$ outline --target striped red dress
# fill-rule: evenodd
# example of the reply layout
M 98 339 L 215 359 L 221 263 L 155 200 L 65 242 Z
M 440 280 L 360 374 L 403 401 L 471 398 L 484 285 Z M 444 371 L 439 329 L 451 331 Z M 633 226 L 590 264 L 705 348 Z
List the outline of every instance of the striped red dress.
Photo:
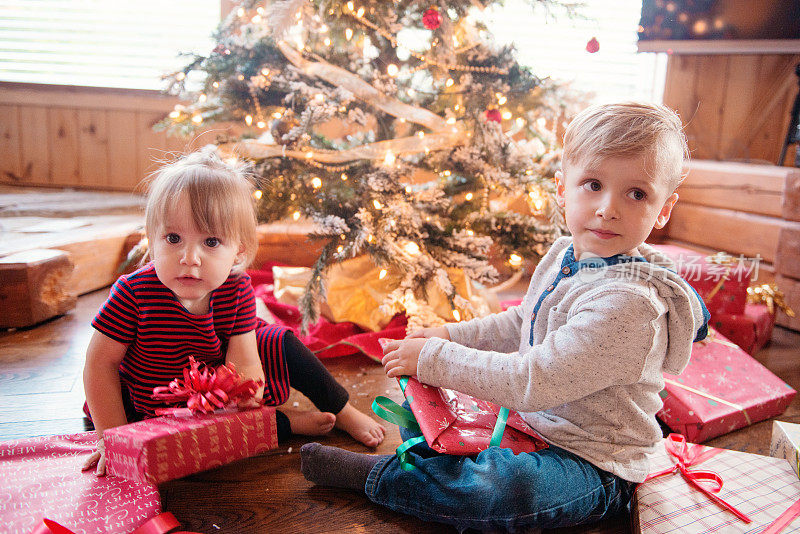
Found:
M 256 330 L 259 354 L 266 373 L 264 400 L 269 405 L 281 405 L 289 395 L 289 382 L 288 371 L 282 349 L 282 341 L 286 327 L 271 325 L 256 317 L 254 292 L 248 275 L 232 273 L 222 285 L 211 293 L 208 313 L 201 315 L 192 314 L 182 306 L 175 295 L 158 279 L 151 263 L 132 273 L 121 277 L 112 287 L 110 295 L 92 322 L 92 326 L 105 335 L 127 346 L 127 350 L 119 368 L 122 385 L 127 390 L 134 409 L 139 417 L 153 417 L 155 409 L 165 405 L 150 398 L 154 387 L 167 385 L 172 379 L 182 376 L 183 369 L 189 365 L 189 355 L 211 367 L 224 363 L 229 337 Z

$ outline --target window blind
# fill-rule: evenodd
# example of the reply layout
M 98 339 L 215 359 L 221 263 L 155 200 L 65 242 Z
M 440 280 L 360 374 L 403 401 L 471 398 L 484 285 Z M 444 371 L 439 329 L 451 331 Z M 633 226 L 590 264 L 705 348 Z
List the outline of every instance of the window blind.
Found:
M 220 0 L 137 0 L 133 2 L 117 0 L 0 0 L 0 80 L 4 81 L 157 90 L 163 88 L 162 75 L 177 70 L 189 61 L 186 57 L 178 57 L 181 52 L 195 52 L 207 54 L 213 45 L 211 34 L 220 20 Z

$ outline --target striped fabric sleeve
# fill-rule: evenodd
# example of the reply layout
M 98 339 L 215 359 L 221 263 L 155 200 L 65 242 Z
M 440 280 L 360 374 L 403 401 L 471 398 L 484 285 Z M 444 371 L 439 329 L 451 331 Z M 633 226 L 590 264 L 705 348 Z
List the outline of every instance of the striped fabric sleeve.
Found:
M 121 277 L 112 287 L 109 297 L 100 309 L 92 322 L 93 327 L 110 338 L 126 345 L 130 344 L 136 336 L 139 312 L 135 296 L 125 277 Z
M 234 322 L 231 328 L 230 335 L 236 335 L 250 332 L 256 328 L 256 310 L 255 295 L 250 278 L 247 274 L 243 274 L 238 278 L 237 303 L 236 312 L 234 318 Z

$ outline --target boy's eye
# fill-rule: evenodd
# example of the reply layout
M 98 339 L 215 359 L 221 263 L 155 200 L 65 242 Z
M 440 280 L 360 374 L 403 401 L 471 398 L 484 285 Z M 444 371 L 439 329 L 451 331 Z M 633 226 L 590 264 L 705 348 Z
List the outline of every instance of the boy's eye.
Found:
M 600 191 L 602 187 L 601 186 L 600 182 L 596 180 L 588 180 L 588 181 L 584 183 L 584 187 L 591 191 Z
M 646 193 L 640 190 L 636 189 L 633 190 L 629 192 L 629 197 L 635 200 L 639 201 L 643 200 L 647 197 Z
M 205 244 L 207 247 L 214 248 L 220 245 L 221 243 L 219 239 L 215 237 L 205 238 Z
M 179 243 L 181 239 L 179 235 L 174 233 L 170 233 L 165 236 L 166 241 L 171 244 L 175 244 Z

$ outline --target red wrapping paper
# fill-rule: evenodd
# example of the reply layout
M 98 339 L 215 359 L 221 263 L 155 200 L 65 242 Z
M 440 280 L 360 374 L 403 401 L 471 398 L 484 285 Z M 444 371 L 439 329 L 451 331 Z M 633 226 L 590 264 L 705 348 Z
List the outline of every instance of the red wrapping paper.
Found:
M 690 442 L 701 442 L 783 413 L 797 392 L 740 348 L 710 327 L 708 339 L 694 344 L 690 362 L 681 375 L 664 374 L 666 385 L 661 394 L 664 404 L 657 416 L 672 430 L 684 435 Z
M 500 407 L 490 402 L 478 399 L 456 391 L 434 387 L 421 383 L 416 379 L 410 378 L 404 390 L 404 394 L 429 446 L 442 453 L 458 455 L 473 455 L 488 448 Z M 533 452 L 547 447 L 547 443 L 514 411 L 510 411 L 500 447 L 511 449 L 514 453 Z
M 281 303 L 274 297 L 273 290 L 274 279 L 271 270 L 271 266 L 267 264 L 260 270 L 248 271 L 257 298 L 263 301 L 277 324 L 283 325 L 292 330 L 305 345 L 321 359 L 352 355 L 360 353 L 376 361 L 381 361 L 383 352 L 378 340 L 382 338 L 393 339 L 402 339 L 406 336 L 407 319 L 404 314 L 396 314 L 382 331 L 376 332 L 367 331 L 352 322 L 332 323 L 322 316 L 316 324 L 310 326 L 308 334 L 300 333 L 301 315 L 297 307 Z
M 108 473 L 127 479 L 157 484 L 223 465 L 264 452 L 277 447 L 277 431 L 274 408 L 265 406 L 257 409 L 207 414 L 179 416 L 169 415 L 149 419 L 109 429 L 104 432 Z
M 766 305 L 760 304 L 747 304 L 743 314 L 716 314 L 712 319 L 711 323 L 716 330 L 748 353 L 752 355 L 769 343 L 774 325 L 776 315 L 769 313 Z
M 722 265 L 709 261 L 707 256 L 692 250 L 672 245 L 659 245 L 654 247 L 669 257 L 675 264 L 675 269 L 700 295 L 713 318 L 719 313 L 732 314 L 743 314 L 745 310 L 747 291 L 754 267 L 746 258 L 732 257 L 733 265 Z
M 94 431 L 71 435 L 49 436 L 0 442 L 0 531 L 7 533 L 28 534 L 46 518 L 64 525 L 77 532 L 118 534 L 131 532 L 161 511 L 158 489 L 153 485 L 110 476 L 96 477 L 93 469 L 82 472 L 81 467 L 89 455 L 95 450 L 97 439 Z

